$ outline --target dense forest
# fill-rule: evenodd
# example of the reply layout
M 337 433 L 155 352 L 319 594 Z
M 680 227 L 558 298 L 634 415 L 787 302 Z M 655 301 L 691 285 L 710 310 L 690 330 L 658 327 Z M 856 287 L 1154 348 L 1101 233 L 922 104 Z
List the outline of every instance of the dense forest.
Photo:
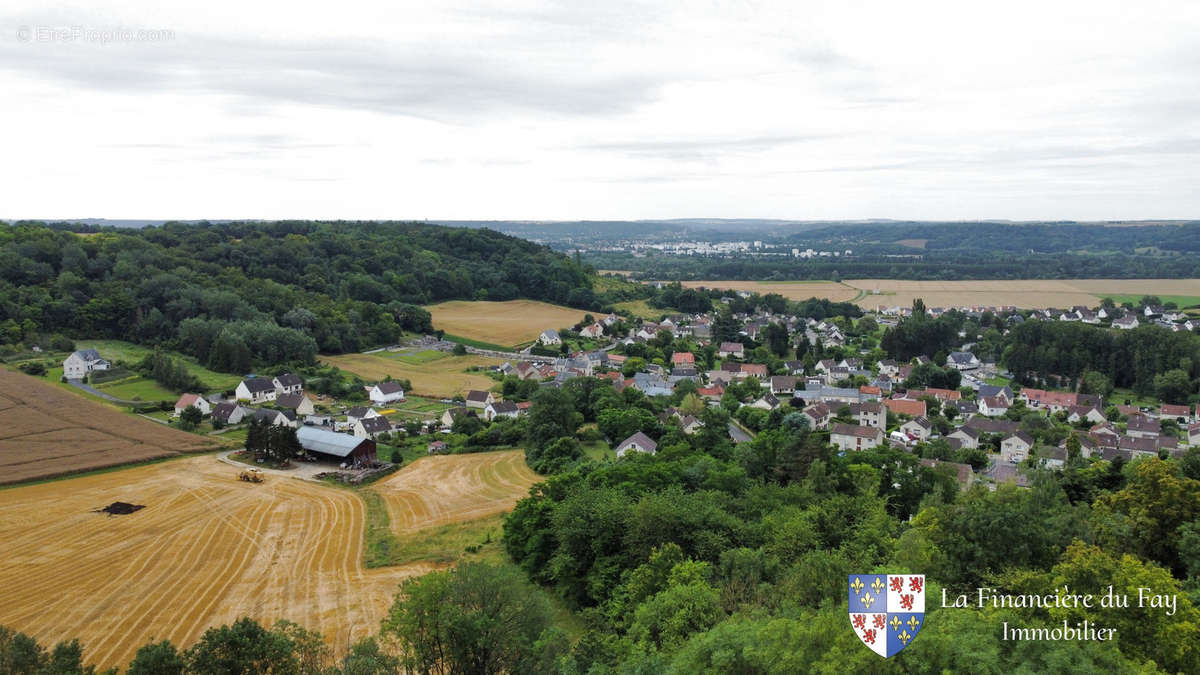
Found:
M 392 342 L 404 331 L 431 331 L 430 315 L 419 305 L 451 299 L 505 300 L 522 297 L 599 310 L 590 271 L 571 258 L 535 244 L 488 230 L 471 230 L 410 223 L 289 221 L 265 223 L 171 224 L 137 230 L 26 222 L 0 226 L 0 343 L 18 343 L 32 335 L 59 333 L 78 338 L 115 338 L 182 351 L 223 372 L 245 372 L 253 364 L 309 363 L 317 352 L 337 353 Z

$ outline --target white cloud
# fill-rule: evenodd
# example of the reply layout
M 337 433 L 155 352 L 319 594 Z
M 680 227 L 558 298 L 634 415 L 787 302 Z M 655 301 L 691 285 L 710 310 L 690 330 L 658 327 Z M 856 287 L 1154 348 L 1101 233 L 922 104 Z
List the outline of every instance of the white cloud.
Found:
M 0 16 L 0 91 L 5 91 L 5 157 L 0 176 L 6 195 L 0 217 L 225 218 L 643 218 L 691 216 L 813 218 L 1120 218 L 1195 217 L 1200 205 L 1200 93 L 1194 85 L 1200 75 L 1200 4 L 1182 1 L 1038 3 L 751 2 L 674 5 L 614 1 L 583 10 L 564 3 L 358 3 L 305 7 L 292 3 L 207 2 L 187 10 L 174 3 L 110 2 L 88 8 L 29 6 Z M 78 36 L 41 40 L 40 28 L 168 29 L 174 39 L 101 43 Z

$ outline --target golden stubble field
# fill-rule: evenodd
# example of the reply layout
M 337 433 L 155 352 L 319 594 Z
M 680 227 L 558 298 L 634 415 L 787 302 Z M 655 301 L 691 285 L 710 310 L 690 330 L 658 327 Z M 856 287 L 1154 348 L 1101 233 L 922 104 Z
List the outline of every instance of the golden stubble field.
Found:
M 452 301 L 424 307 L 431 313 L 434 327 L 452 335 L 504 346 L 517 345 L 535 340 L 543 330 L 571 326 L 582 320 L 588 312 L 526 299 L 500 302 L 482 301 Z
M 359 353 L 320 357 L 322 361 L 358 375 L 368 381 L 380 380 L 389 375 L 395 379 L 409 379 L 412 385 L 412 393 L 439 398 L 446 398 L 465 393 L 470 389 L 489 390 L 497 383 L 482 373 L 464 372 L 468 367 L 498 365 L 504 360 L 476 355 L 449 356 L 424 363 L 407 363 L 392 355 L 378 353 L 368 354 Z
M 393 531 L 399 535 L 410 534 L 425 528 L 483 518 L 511 510 L 520 497 L 527 496 L 529 487 L 542 479 L 526 465 L 522 450 L 472 454 L 436 456 L 421 459 L 404 470 L 371 487 L 382 496 L 387 506 Z
M 274 475 L 258 486 L 236 480 L 237 468 L 205 456 L 0 491 L 0 574 L 11 581 L 0 588 L 0 624 L 30 634 L 46 644 L 77 637 L 85 647 L 85 659 L 102 667 L 127 665 L 140 645 L 167 638 L 180 647 L 191 646 L 207 629 L 247 615 L 267 625 L 284 618 L 321 633 L 339 655 L 356 639 L 376 632 L 402 580 L 445 566 L 428 560 L 368 570 L 362 566 L 366 503 L 352 491 Z M 424 458 L 371 488 L 383 495 L 397 535 L 419 536 L 425 528 L 468 522 L 509 510 L 538 478 L 524 464 L 521 451 Z M 115 517 L 93 512 L 115 501 L 144 505 L 143 510 Z
M 78 472 L 115 465 L 219 448 L 220 443 L 204 437 L 175 430 L 72 394 L 36 378 L 0 368 L 0 484 Z
M 747 290 L 762 293 L 778 293 L 790 299 L 801 300 L 816 297 L 839 301 L 853 300 L 862 307 L 873 308 L 880 306 L 911 306 L 914 299 L 920 297 L 928 307 L 971 306 L 1013 306 L 1021 308 L 1068 307 L 1076 305 L 1098 306 L 1104 296 L 1132 295 L 1187 296 L 1200 297 L 1200 279 L 1090 279 L 1054 280 L 931 281 L 881 279 L 851 279 L 841 283 L 827 282 L 769 282 L 712 280 L 683 282 L 685 286 Z

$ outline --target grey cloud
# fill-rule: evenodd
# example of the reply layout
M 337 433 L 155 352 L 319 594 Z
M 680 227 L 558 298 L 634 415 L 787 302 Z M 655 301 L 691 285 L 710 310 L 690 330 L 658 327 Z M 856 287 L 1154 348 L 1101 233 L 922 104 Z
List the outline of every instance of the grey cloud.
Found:
M 672 159 L 703 159 L 738 153 L 757 153 L 800 143 L 813 142 L 837 138 L 837 135 L 816 134 L 812 135 L 782 134 L 745 137 L 708 139 L 702 138 L 659 140 L 634 140 L 584 144 L 577 146 L 578 149 L 619 152 L 638 157 L 656 157 Z

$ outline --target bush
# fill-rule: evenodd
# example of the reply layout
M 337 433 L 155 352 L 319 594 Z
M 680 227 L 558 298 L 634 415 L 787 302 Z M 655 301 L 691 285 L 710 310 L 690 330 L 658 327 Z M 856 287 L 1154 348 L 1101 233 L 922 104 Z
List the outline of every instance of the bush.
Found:
M 32 376 L 44 376 L 47 371 L 45 365 L 41 362 L 27 362 L 18 366 L 19 371 Z

